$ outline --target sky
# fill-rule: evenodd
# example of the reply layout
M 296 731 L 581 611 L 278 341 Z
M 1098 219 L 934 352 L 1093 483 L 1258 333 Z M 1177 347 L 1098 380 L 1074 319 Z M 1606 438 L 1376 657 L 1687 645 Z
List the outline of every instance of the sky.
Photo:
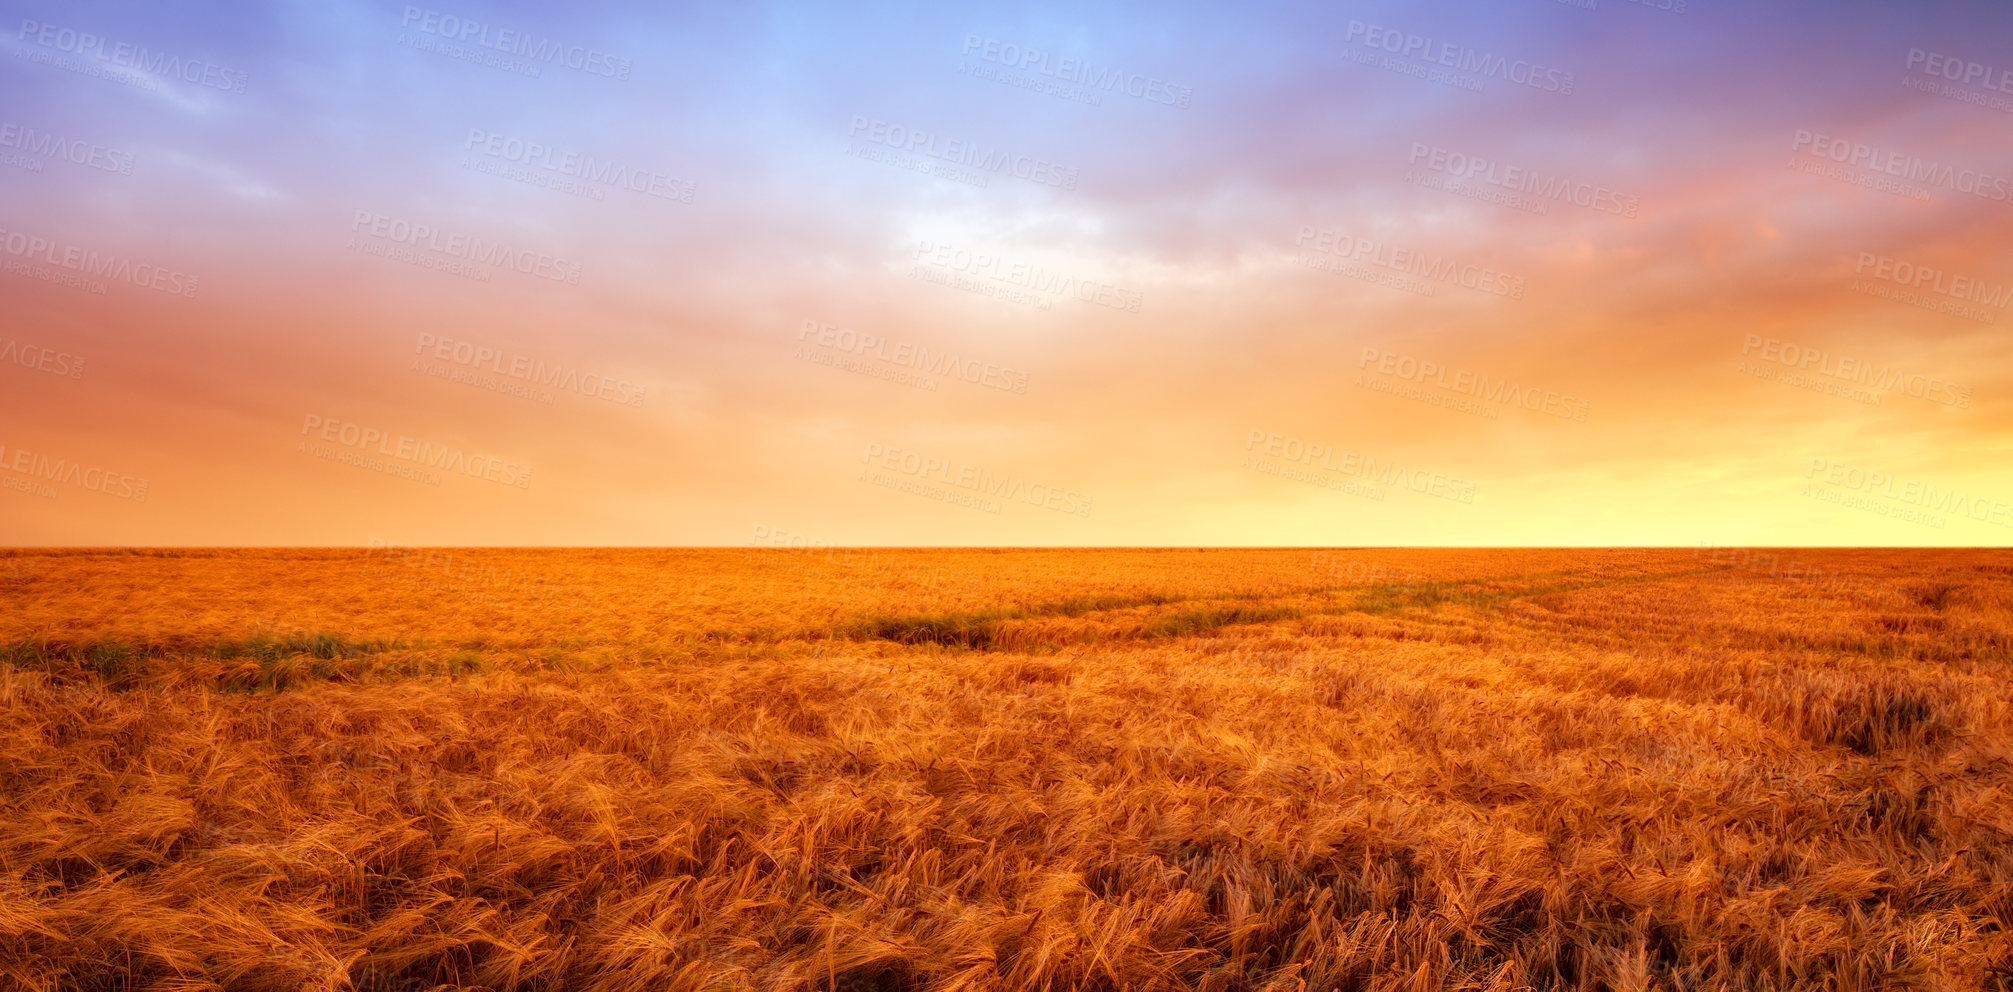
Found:
M 2003 3 L 1470 0 L 1219 4 L 956 4 L 92 3 L 5 1 L 0 54 L 0 545 L 2007 545 L 2013 526 L 2013 10 Z

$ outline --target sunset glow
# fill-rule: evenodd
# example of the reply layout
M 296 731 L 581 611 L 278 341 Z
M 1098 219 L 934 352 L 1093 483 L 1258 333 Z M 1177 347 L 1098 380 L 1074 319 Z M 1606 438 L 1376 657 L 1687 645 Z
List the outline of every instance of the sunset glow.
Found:
M 854 12 L 808 3 L 667 11 L 522 4 L 9 5 L 0 96 L 0 543 L 112 545 L 2003 545 L 2013 527 L 2013 8 L 1990 3 L 1495 2 L 1212 5 L 932 4 Z

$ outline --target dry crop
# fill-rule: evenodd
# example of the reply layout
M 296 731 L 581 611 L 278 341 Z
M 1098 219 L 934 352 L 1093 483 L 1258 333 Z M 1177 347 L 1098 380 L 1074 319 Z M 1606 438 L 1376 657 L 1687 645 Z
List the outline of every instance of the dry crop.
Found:
M 2001 551 L 1467 550 L 538 551 L 7 551 L 0 570 L 0 988 L 32 989 L 1099 990 L 2013 988 L 2013 553 Z

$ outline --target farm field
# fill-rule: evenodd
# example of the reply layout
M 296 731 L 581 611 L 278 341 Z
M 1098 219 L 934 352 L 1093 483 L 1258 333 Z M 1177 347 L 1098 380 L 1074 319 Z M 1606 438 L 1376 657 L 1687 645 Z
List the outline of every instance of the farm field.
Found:
M 379 549 L 0 551 L 0 989 L 710 990 L 1969 989 L 2013 988 L 2013 551 L 1869 549 L 1229 550 L 519 550 Z

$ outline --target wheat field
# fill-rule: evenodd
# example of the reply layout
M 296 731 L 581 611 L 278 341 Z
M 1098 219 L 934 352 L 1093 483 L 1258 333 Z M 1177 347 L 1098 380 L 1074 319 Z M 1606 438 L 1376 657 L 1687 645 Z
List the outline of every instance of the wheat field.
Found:
M 369 550 L 9 551 L 0 570 L 0 989 L 692 990 L 1993 989 L 2013 986 L 2013 552 L 1979 550 Z

